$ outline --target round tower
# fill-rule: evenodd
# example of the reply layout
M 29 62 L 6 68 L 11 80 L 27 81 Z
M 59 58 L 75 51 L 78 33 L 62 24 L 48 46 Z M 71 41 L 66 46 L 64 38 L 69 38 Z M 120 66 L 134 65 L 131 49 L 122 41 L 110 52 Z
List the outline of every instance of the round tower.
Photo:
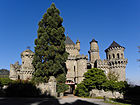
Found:
M 81 41 L 77 40 L 76 45 L 78 51 L 80 51 L 80 42 Z
M 21 53 L 22 65 L 22 69 L 25 68 L 33 68 L 32 62 L 34 54 L 30 49 L 27 49 Z
M 111 45 L 105 50 L 106 54 L 106 57 L 108 61 L 109 67 L 110 65 L 110 70 L 116 73 L 116 75 L 120 75 L 119 76 L 118 80 L 121 81 L 125 81 L 125 70 L 127 62 L 127 59 L 125 59 L 124 54 L 124 52 L 125 48 L 121 46 L 117 43 L 114 41 L 113 41 Z
M 99 52 L 98 42 L 94 39 L 90 42 L 90 50 L 88 51 L 89 55 L 90 62 L 94 63 L 97 59 L 100 59 Z

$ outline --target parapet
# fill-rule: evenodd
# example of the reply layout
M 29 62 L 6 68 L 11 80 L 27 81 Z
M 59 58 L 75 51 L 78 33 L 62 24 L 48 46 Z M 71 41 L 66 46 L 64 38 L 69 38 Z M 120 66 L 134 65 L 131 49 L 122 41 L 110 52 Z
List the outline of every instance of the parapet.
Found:
M 76 58 L 77 60 L 81 59 L 85 59 L 88 60 L 88 55 L 82 55 L 84 54 L 80 55 L 77 55 Z

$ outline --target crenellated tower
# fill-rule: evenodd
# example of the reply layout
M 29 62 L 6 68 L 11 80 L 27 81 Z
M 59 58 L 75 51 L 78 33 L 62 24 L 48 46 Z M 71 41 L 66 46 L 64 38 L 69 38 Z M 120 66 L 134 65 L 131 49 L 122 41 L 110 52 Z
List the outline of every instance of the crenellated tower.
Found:
M 89 55 L 89 61 L 94 64 L 96 60 L 100 59 L 99 52 L 98 42 L 94 39 L 90 42 L 90 50 L 88 51 Z
M 34 68 L 32 64 L 34 53 L 29 49 L 27 49 L 21 53 L 22 64 L 21 67 L 21 72 L 23 72 L 21 76 L 21 77 L 23 80 L 30 79 L 32 78 L 32 74 L 34 70 Z
M 121 46 L 117 43 L 114 41 L 113 41 L 111 45 L 105 50 L 106 54 L 106 58 L 108 61 L 108 63 L 110 70 L 116 73 L 116 75 L 120 75 L 119 76 L 118 80 L 121 81 L 125 81 L 125 67 L 126 69 L 127 60 L 124 56 L 124 52 L 125 48 Z

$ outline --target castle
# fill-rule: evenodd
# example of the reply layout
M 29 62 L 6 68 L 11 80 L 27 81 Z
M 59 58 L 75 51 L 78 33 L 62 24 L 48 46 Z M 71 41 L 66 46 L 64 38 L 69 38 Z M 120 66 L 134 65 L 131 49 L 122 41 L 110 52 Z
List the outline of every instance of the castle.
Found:
M 66 45 L 66 50 L 69 54 L 68 58 L 66 62 L 66 66 L 68 70 L 67 73 L 66 77 L 67 79 L 66 84 L 70 85 L 70 86 L 72 90 L 76 87 L 74 86 L 78 84 L 84 79 L 83 74 L 89 69 L 94 68 L 98 68 L 103 69 L 106 75 L 111 71 L 115 72 L 119 76 L 118 80 L 121 81 L 125 81 L 125 70 L 127 62 L 127 60 L 124 56 L 124 50 L 125 48 L 121 46 L 114 41 L 113 42 L 105 51 L 106 53 L 106 59 L 102 60 L 100 59 L 99 52 L 98 42 L 94 39 L 90 42 L 90 50 L 88 51 L 89 55 L 89 61 L 87 55 L 80 55 L 79 50 L 80 52 L 80 42 L 81 41 L 77 40 L 76 45 L 67 35 L 65 43 Z M 10 67 L 10 75 L 9 77 L 14 80 L 20 79 L 25 80 L 30 79 L 32 78 L 32 74 L 34 71 L 34 69 L 32 63 L 33 58 L 34 54 L 31 50 L 27 49 L 21 53 L 22 64 L 20 66 L 18 62 L 14 63 L 16 64 L 11 64 Z

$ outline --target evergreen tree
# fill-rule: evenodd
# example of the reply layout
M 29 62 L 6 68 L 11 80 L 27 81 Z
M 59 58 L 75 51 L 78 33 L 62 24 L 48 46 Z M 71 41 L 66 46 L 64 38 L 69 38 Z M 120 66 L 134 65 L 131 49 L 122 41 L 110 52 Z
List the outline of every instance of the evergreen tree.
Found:
M 62 25 L 63 20 L 58 9 L 56 8 L 54 3 L 52 3 L 50 7 L 51 8 L 48 8 L 46 13 L 44 14 L 42 19 L 41 20 L 38 25 L 39 25 L 38 32 L 38 36 L 36 40 L 35 38 L 35 53 L 33 61 L 33 65 L 35 69 L 34 75 L 33 78 L 36 82 L 47 82 L 49 76 L 54 76 L 56 77 L 61 74 L 65 74 L 66 76 L 66 67 L 65 63 L 67 59 L 68 55 L 68 54 L 65 49 L 65 37 L 64 32 L 65 30 L 63 26 Z

